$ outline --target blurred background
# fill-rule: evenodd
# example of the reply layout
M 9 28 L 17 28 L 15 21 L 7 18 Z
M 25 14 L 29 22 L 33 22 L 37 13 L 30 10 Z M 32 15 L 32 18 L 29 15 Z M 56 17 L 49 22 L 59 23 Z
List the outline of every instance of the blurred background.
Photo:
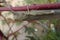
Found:
M 0 0 L 0 7 L 7 7 L 12 11 L 4 11 L 0 12 L 0 31 L 3 33 L 0 33 L 0 35 L 3 34 L 1 37 L 2 37 L 1 40 L 60 40 L 60 9 L 59 9 L 55 10 L 57 9 L 53 10 L 54 9 L 50 10 L 32 10 L 30 11 L 28 7 L 28 6 L 33 5 L 42 4 L 40 5 L 46 4 L 50 4 L 59 3 L 60 1 L 60 0 Z M 27 11 L 15 11 L 10 8 L 13 7 L 20 7 L 21 6 L 27 6 Z

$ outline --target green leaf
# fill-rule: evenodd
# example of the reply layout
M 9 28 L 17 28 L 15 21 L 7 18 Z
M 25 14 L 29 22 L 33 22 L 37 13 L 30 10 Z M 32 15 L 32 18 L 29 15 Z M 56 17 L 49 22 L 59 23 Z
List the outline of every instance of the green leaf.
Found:
M 27 32 L 29 34 L 36 32 L 35 31 L 33 27 L 27 27 L 26 29 L 25 27 L 25 32 Z
M 25 36 L 31 40 L 37 40 L 32 36 Z
M 58 20 L 57 19 L 53 19 L 52 22 L 55 26 L 56 25 Z
M 38 37 L 30 36 L 25 36 L 31 40 L 40 40 Z

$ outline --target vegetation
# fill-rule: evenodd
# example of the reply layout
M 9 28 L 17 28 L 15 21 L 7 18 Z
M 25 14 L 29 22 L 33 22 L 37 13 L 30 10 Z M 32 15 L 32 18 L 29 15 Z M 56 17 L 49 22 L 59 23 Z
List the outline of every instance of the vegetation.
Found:
M 25 0 L 27 4 L 42 4 L 53 3 L 57 2 L 57 0 Z
M 24 27 L 25 28 L 25 33 L 29 34 L 26 36 L 26 38 L 29 38 L 25 40 L 29 40 L 30 39 L 30 40 L 42 40 L 40 39 L 41 37 L 38 36 L 35 34 L 35 28 L 32 26 L 32 27 L 28 27 L 25 25 L 21 28 L 14 32 L 11 30 L 13 26 L 15 21 L 17 26 L 19 26 L 22 23 L 20 21 L 16 22 L 16 21 L 11 19 L 10 20 L 7 20 L 6 17 L 3 16 L 3 15 L 1 15 L 3 17 L 4 20 L 2 20 L 2 25 L 7 24 L 9 28 L 8 32 L 7 32 L 7 38 L 8 38 L 7 40 L 9 39 L 9 37 L 13 35 L 13 37 L 12 40 L 16 39 L 17 40 L 18 35 L 20 35 L 19 31 Z M 42 37 L 43 40 L 60 40 L 60 32 L 55 31 L 54 33 L 50 28 L 47 29 L 46 35 L 44 35 L 44 37 Z M 25 0 L 25 1 L 27 4 L 47 4 L 47 3 L 55 3 L 57 0 Z M 51 23 L 53 23 L 54 25 L 56 25 L 58 20 L 53 19 Z M 34 22 L 34 24 L 39 24 L 40 25 L 41 23 L 43 24 L 46 20 L 42 20 L 40 21 L 40 24 L 39 23 L 36 23 L 36 21 Z M 29 17 L 33 19 L 35 16 L 32 18 L 32 16 L 31 17 L 29 15 L 27 19 L 28 19 L 27 21 L 29 22 L 28 20 L 31 20 L 31 19 L 29 19 Z M 13 22 L 12 26 L 10 25 L 10 22 Z M 9 34 L 10 31 L 13 33 Z M 9 15 L 11 14 L 9 13 Z M 45 26 L 44 24 L 43 26 Z M 30 36 L 31 34 L 32 36 Z M 13 10 L 12 10 L 13 11 Z M 15 12 L 14 12 L 15 13 Z M 16 13 L 17 14 L 17 13 Z M 8 15 L 7 15 L 8 16 Z M 31 22 L 30 22 L 31 23 Z

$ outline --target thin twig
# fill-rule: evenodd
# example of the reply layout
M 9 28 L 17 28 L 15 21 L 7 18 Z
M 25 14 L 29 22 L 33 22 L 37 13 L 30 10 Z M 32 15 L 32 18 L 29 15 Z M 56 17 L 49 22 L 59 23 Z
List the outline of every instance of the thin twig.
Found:
M 13 31 L 12 32 L 11 28 L 9 24 L 6 19 L 3 15 L 1 15 L 4 19 L 6 22 L 6 23 L 8 26 L 10 28 L 8 32 L 8 34 L 10 30 L 11 30 L 12 33 Z M 13 26 L 13 25 L 12 24 L 12 26 Z
M 21 28 L 10 34 L 7 36 L 9 37 L 15 33 L 23 28 L 22 26 Z

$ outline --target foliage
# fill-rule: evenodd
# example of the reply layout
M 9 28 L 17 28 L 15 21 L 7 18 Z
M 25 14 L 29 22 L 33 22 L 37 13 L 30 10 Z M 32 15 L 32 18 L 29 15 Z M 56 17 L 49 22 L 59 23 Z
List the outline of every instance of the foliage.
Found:
M 58 20 L 57 19 L 53 19 L 52 22 L 55 26 L 56 25 Z
M 60 2 L 60 0 L 57 0 L 57 2 Z
M 36 39 L 32 36 L 26 36 L 26 37 L 31 39 L 29 40 L 34 40 Z
M 35 29 L 32 27 L 26 27 L 25 32 L 26 32 L 30 35 L 31 34 L 33 34 L 33 36 L 25 36 L 31 40 L 40 40 L 40 39 L 35 33 Z
M 56 34 L 50 30 L 49 30 L 46 35 L 45 34 L 44 40 L 58 40 L 56 38 Z
M 35 29 L 32 27 L 26 27 L 25 29 L 25 33 L 26 31 L 29 35 L 30 34 L 35 32 Z
M 48 30 L 47 34 L 43 37 L 43 40 L 60 40 L 60 33 L 56 31 L 56 32 L 51 31 L 53 30 Z
M 27 2 L 25 3 L 32 4 L 38 4 L 43 3 L 47 3 L 47 0 L 28 0 L 30 1 L 26 0 L 25 1 Z
M 42 4 L 53 3 L 57 2 L 57 0 L 25 0 L 27 4 Z
M 56 32 L 58 31 L 54 32 L 49 28 L 47 31 L 47 34 L 43 37 L 41 38 L 44 40 L 60 40 L 60 34 L 58 33 Z M 27 34 L 31 34 L 31 33 L 35 36 L 27 36 L 25 37 L 30 38 L 30 40 L 40 40 L 39 36 L 38 38 L 37 35 L 33 32 L 35 32 L 33 27 L 27 27 L 25 31 L 29 33 Z M 54 19 L 53 18 L 52 23 L 56 25 L 56 24 L 58 20 Z M 48 20 L 41 20 L 42 23 Z M 38 39 L 36 39 L 36 38 L 37 38 Z
M 60 33 L 59 32 L 57 33 L 50 30 L 49 29 L 47 33 L 43 38 L 43 40 L 60 40 Z M 25 36 L 31 40 L 40 40 L 40 39 L 35 33 L 35 28 L 31 27 L 26 27 L 25 29 L 25 33 L 26 31 L 29 35 L 32 34 L 34 35 L 32 36 Z M 24 1 L 28 4 L 41 4 L 52 3 L 53 1 L 53 3 L 57 1 L 55 0 L 26 0 Z M 14 40 L 14 38 L 18 38 L 16 37 L 21 33 L 17 32 L 13 35 L 15 36 L 11 39 Z M 56 25 L 57 20 L 56 21 L 55 19 L 51 22 Z M 20 25 L 20 22 L 16 22 L 16 25 Z M 7 15 L 6 13 L 6 16 L 10 15 L 10 11 Z M 5 21 L 2 21 L 2 24 L 5 24 Z M 43 22 L 47 20 L 45 20 L 40 21 Z
M 39 37 L 29 36 L 25 36 L 31 40 L 40 40 Z

